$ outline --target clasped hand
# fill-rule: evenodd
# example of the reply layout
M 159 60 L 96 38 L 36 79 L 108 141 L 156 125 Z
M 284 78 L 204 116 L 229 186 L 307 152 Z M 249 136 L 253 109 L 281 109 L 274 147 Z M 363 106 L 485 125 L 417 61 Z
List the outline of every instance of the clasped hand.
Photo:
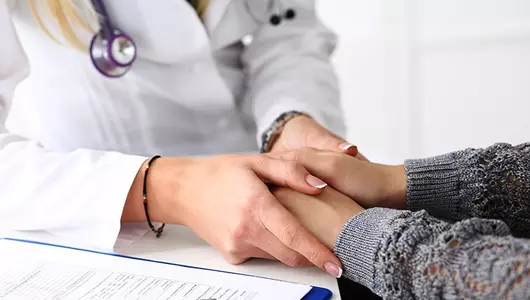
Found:
M 331 185 L 318 195 L 306 195 L 287 188 L 277 188 L 272 191 L 278 201 L 287 208 L 309 230 L 330 249 L 334 248 L 335 242 L 344 224 L 352 217 L 368 208 L 375 207 L 384 207 L 401 209 L 405 207 L 407 182 L 405 170 L 402 165 L 392 166 L 373 163 L 361 160 L 342 154 L 307 148 L 296 152 L 272 153 L 267 155 L 272 157 L 294 161 L 304 165 L 307 170 Z
M 153 164 L 147 180 L 152 217 L 155 221 L 185 225 L 218 250 L 229 262 L 237 264 L 254 257 L 276 259 L 290 266 L 315 265 L 335 276 L 339 276 L 341 264 L 332 251 L 307 230 L 287 209 L 278 202 L 269 189 L 269 185 L 286 187 L 303 194 L 312 195 L 319 195 L 326 185 L 323 181 L 314 176 L 300 163 L 288 158 L 275 158 L 264 155 L 227 155 L 208 158 L 161 158 Z
M 266 155 L 226 155 L 209 158 L 161 158 L 154 163 L 147 179 L 148 193 L 151 217 L 154 221 L 185 225 L 214 247 L 231 263 L 238 264 L 255 257 L 278 260 L 290 266 L 316 265 L 333 276 L 341 275 L 341 263 L 332 251 L 334 243 L 344 223 L 352 216 L 363 211 L 365 207 L 382 206 L 399 208 L 404 205 L 404 187 L 406 183 L 403 168 L 379 165 L 368 162 L 357 151 L 309 118 L 299 116 L 288 123 L 272 152 Z M 312 149 L 311 143 L 325 151 Z M 306 136 L 298 134 L 305 128 Z M 142 210 L 136 205 L 137 213 Z M 141 177 L 134 180 L 141 183 Z M 133 187 L 132 194 L 138 194 Z

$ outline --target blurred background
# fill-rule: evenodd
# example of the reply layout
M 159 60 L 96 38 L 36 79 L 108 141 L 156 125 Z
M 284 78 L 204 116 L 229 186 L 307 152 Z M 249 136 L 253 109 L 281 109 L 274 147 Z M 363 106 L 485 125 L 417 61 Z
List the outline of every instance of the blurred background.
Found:
M 348 139 L 357 145 L 371 160 L 388 163 L 398 163 L 409 157 L 422 157 L 467 147 L 483 147 L 496 142 L 518 143 L 530 140 L 530 0 L 409 0 L 405 1 L 385 0 L 319 0 L 318 5 L 321 16 L 325 23 L 339 35 L 340 41 L 334 60 L 341 82 L 343 94 L 343 105 L 348 127 Z

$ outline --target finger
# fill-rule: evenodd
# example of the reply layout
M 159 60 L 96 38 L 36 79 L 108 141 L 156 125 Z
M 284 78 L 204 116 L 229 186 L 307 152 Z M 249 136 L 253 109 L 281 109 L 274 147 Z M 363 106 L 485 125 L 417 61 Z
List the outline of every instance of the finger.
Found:
M 296 161 L 296 156 L 289 160 L 287 159 L 279 159 L 264 155 L 261 155 L 250 160 L 250 167 L 265 183 L 269 183 L 284 187 L 289 187 L 300 192 L 313 195 L 319 194 L 327 185 L 324 181 L 309 173 L 301 164 Z
M 339 144 L 338 148 L 340 149 L 339 152 L 349 155 L 353 157 L 357 157 L 360 154 L 358 150 L 357 146 L 354 145 L 346 142 L 343 142 Z
M 357 148 L 355 145 L 348 143 L 342 138 L 333 133 L 326 130 L 326 131 L 318 133 L 317 135 L 309 138 L 307 142 L 307 146 L 315 148 L 321 150 L 344 153 L 355 157 L 358 153 Z
M 285 245 L 269 231 L 264 226 L 261 234 L 257 235 L 257 242 L 255 246 L 260 249 L 261 253 L 260 256 L 255 257 L 268 258 L 279 261 L 287 265 L 292 267 L 309 266 L 314 265 L 303 256 Z
M 269 260 L 275 261 L 279 260 L 277 259 L 273 256 L 265 251 L 258 248 L 257 248 L 255 252 L 252 256 L 252 257 L 257 258 Z
M 316 141 L 315 145 L 311 145 L 312 143 L 308 141 L 309 146 L 316 146 L 317 149 L 343 153 L 363 160 L 367 160 L 363 155 L 358 152 L 358 147 L 352 144 L 347 142 L 342 138 L 328 131 L 319 137 L 314 139 Z
M 290 161 L 295 160 L 302 165 L 312 174 L 314 174 L 337 189 L 337 185 L 346 184 L 351 177 L 350 173 L 352 173 L 356 165 L 356 160 L 347 156 L 334 152 L 326 151 L 310 148 L 305 148 L 300 150 L 273 153 L 269 153 L 268 155 L 275 158 Z
M 358 152 L 358 153 L 355 157 L 361 160 L 368 162 L 370 162 L 370 160 L 365 157 L 362 153 Z
M 342 273 L 341 263 L 327 247 L 305 229 L 297 219 L 290 213 L 270 194 L 271 199 L 264 201 L 265 205 L 260 208 L 260 219 L 263 225 L 278 239 L 286 246 L 298 253 L 302 255 L 315 265 L 335 277 L 340 277 Z M 272 254 L 273 256 L 280 255 L 276 250 Z
M 279 259 L 270 254 L 263 250 L 256 248 L 256 249 L 251 256 L 253 258 L 263 259 L 273 261 L 279 261 L 285 264 L 286 265 L 294 267 L 305 267 L 314 266 L 314 265 L 301 255 L 295 252 L 294 251 L 295 258 L 291 258 L 287 256 L 286 257 L 285 259 Z M 283 247 L 284 245 L 280 243 Z M 268 233 L 272 235 L 270 232 Z
M 251 258 L 257 258 L 271 260 L 277 261 L 277 259 L 276 258 L 265 251 L 256 247 L 255 248 L 247 253 L 248 254 L 246 259 L 242 259 L 240 260 L 242 261 L 235 264 L 239 264 L 246 261 Z M 235 261 L 239 261 L 236 257 Z
M 244 254 L 234 253 L 222 252 L 225 260 L 234 265 L 238 265 L 244 263 L 252 258 L 258 258 L 270 260 L 277 260 L 276 258 L 265 251 L 254 246 L 249 244 L 247 248 L 244 252 Z

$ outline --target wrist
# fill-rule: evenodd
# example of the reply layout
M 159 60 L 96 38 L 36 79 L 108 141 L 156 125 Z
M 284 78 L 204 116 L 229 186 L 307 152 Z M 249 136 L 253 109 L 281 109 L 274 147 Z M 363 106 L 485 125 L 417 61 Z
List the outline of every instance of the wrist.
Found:
M 310 116 L 302 112 L 294 111 L 290 111 L 284 113 L 280 115 L 262 135 L 261 148 L 260 152 L 265 153 L 272 151 L 275 147 L 275 146 L 280 139 L 280 137 L 284 132 L 287 126 L 292 120 L 302 118 L 306 118 L 312 120 Z
M 346 211 L 339 213 L 340 216 L 336 222 L 327 228 L 329 228 L 325 236 L 324 242 L 329 249 L 333 250 L 335 246 L 336 242 L 340 235 L 344 227 L 346 226 L 350 219 L 355 217 L 366 210 L 357 204 L 355 208 L 351 208 L 345 209 Z
M 405 170 L 404 165 L 397 165 L 395 166 L 385 166 L 386 170 L 386 176 L 387 180 L 385 180 L 387 188 L 388 188 L 386 193 L 388 201 L 385 206 L 390 208 L 399 209 L 404 209 L 406 205 L 407 183 L 407 179 Z
M 142 202 L 143 201 L 142 194 L 143 180 L 144 176 L 143 171 L 148 161 L 149 160 L 145 160 L 140 166 L 138 170 L 131 186 L 128 193 L 121 220 L 123 222 L 141 222 L 146 220 Z
M 181 204 L 184 197 L 180 192 L 180 188 L 183 178 L 182 174 L 184 170 L 191 162 L 191 158 L 180 158 L 170 157 L 159 159 L 151 165 L 148 177 L 146 182 L 147 188 L 147 195 L 150 217 L 154 222 L 158 222 L 181 225 L 184 224 L 183 219 L 185 208 Z
M 185 165 L 187 159 L 183 158 L 160 158 L 152 163 L 150 167 L 146 182 L 146 195 L 148 203 L 150 221 L 171 224 L 182 224 L 181 217 L 182 211 L 174 207 L 175 203 L 176 193 L 178 189 L 179 167 Z M 149 160 L 145 160 L 140 167 L 129 191 L 126 203 L 122 217 L 122 222 L 141 222 L 146 221 L 146 217 L 143 202 L 143 190 L 145 171 L 148 161 Z

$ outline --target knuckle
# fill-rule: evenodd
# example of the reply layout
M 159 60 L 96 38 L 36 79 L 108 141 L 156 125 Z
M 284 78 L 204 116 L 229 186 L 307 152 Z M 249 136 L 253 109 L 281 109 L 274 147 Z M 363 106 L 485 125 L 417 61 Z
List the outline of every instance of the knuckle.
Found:
M 283 263 L 291 267 L 297 267 L 304 266 L 305 264 L 305 257 L 299 254 L 294 254 L 296 255 L 291 255 L 286 257 L 283 261 Z
M 285 164 L 285 171 L 287 178 L 291 178 L 299 172 L 300 172 L 301 168 L 301 166 L 297 163 L 295 161 L 291 161 Z
M 319 262 L 321 257 L 319 252 L 313 248 L 312 248 L 308 254 L 307 252 L 307 259 L 311 262 Z
M 286 226 L 282 231 L 280 237 L 281 241 L 287 246 L 292 249 L 296 249 L 299 247 L 301 240 L 301 229 L 302 228 L 298 227 Z
M 254 157 L 253 158 L 253 162 L 256 167 L 260 168 L 266 166 L 270 158 L 268 156 L 264 155 L 258 155 Z
M 223 252 L 232 257 L 244 257 L 250 244 L 248 243 L 252 238 L 252 225 L 249 221 L 249 217 L 242 216 L 237 224 L 229 231 L 227 240 L 225 241 L 224 246 Z
M 239 242 L 235 240 L 231 239 L 226 243 L 225 243 L 223 252 L 225 253 L 227 257 L 233 258 L 237 258 L 242 257 L 243 252 L 243 248 L 240 242 Z
M 236 244 L 241 241 L 246 241 L 250 236 L 250 231 L 251 233 L 250 227 L 248 224 L 248 222 L 244 217 L 230 233 L 230 240 L 234 241 Z
M 225 254 L 224 256 L 226 261 L 233 265 L 238 265 L 243 263 L 248 259 L 234 255 L 229 254 Z
M 300 150 L 296 150 L 298 151 L 293 151 L 291 156 L 291 160 L 296 163 L 298 164 L 302 162 L 303 160 L 303 152 Z

